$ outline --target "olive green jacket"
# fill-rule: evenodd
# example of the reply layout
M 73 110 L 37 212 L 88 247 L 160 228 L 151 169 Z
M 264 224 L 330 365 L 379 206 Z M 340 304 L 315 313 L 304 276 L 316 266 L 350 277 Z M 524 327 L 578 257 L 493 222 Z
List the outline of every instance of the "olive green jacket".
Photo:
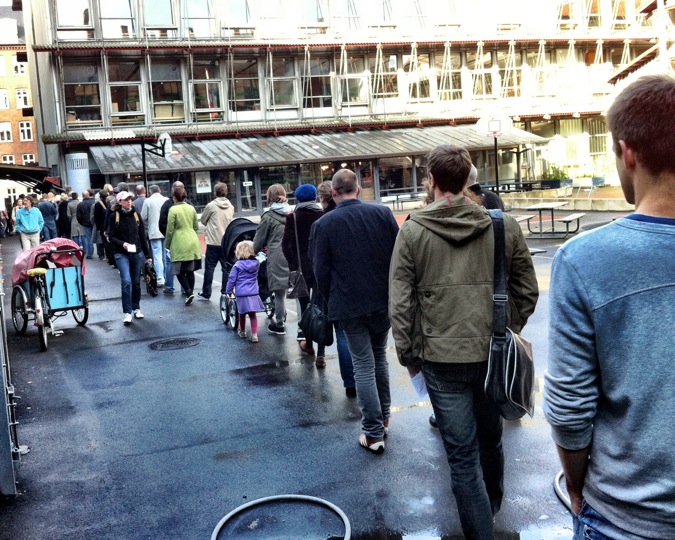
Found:
M 448 363 L 463 363 L 487 361 L 492 330 L 493 310 L 494 241 L 492 222 L 487 210 L 463 196 L 450 196 L 436 201 L 414 214 L 403 225 L 398 234 L 390 266 L 389 311 L 399 362 L 404 365 L 418 364 L 420 360 Z M 535 308 L 538 297 L 538 287 L 531 257 L 519 224 L 510 216 L 504 215 L 508 279 L 509 313 L 509 327 L 515 332 L 520 332 Z
M 177 202 L 169 209 L 165 242 L 165 247 L 171 251 L 171 262 L 179 262 L 195 260 L 201 260 L 202 255 L 200 242 L 197 233 L 199 229 L 196 211 L 193 206 L 184 202 Z

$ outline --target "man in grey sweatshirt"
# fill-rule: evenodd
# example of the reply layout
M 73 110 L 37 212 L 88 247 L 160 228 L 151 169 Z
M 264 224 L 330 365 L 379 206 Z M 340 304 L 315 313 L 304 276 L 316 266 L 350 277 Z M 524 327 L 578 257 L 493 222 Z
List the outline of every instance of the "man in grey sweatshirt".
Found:
M 607 114 L 619 176 L 626 200 L 636 206 L 634 214 L 568 241 L 554 257 L 550 290 L 550 356 L 545 380 L 544 407 L 563 466 L 574 515 L 575 538 L 654 539 L 675 538 L 675 292 L 675 133 L 672 122 L 675 117 L 675 79 L 666 74 L 639 78 L 620 93 Z

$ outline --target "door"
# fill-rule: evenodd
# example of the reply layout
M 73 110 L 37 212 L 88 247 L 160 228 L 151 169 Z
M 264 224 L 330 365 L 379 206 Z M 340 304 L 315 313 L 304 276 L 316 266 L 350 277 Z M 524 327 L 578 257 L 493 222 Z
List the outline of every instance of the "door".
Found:
M 259 182 L 255 169 L 244 169 L 237 172 L 237 178 L 236 182 L 237 192 L 237 199 L 239 203 L 237 207 L 239 211 L 238 214 L 242 216 L 259 215 L 261 211 Z

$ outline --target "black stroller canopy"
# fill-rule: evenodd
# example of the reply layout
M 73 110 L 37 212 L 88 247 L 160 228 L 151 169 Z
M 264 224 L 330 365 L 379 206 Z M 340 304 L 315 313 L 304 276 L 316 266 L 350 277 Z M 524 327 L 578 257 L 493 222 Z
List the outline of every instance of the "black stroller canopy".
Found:
M 221 248 L 226 261 L 233 263 L 237 261 L 234 255 L 234 249 L 237 243 L 244 240 L 253 240 L 258 225 L 247 218 L 235 218 L 228 226 L 223 236 L 221 243 Z

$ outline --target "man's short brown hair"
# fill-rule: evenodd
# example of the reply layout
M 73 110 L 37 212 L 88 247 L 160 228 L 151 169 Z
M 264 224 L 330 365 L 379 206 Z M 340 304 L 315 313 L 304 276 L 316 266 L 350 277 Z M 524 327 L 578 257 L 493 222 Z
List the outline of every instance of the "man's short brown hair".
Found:
M 675 116 L 675 78 L 666 74 L 641 77 L 623 90 L 617 97 L 607 112 L 606 119 L 613 141 L 613 151 L 619 158 L 623 154 L 618 142 L 622 140 L 636 152 L 638 161 L 654 176 L 664 172 L 675 173 L 675 133 L 673 129 L 673 120 Z
M 348 169 L 341 169 L 332 176 L 332 189 L 339 194 L 348 194 L 357 192 L 358 186 L 357 176 L 354 172 Z
M 449 144 L 442 144 L 433 149 L 427 156 L 427 170 L 433 177 L 434 183 L 440 191 L 457 194 L 461 193 L 467 181 L 471 168 L 472 164 L 469 152 L 464 148 Z
M 215 184 L 214 189 L 214 193 L 216 197 L 226 197 L 228 193 L 228 188 L 227 184 L 222 182 L 219 182 Z

